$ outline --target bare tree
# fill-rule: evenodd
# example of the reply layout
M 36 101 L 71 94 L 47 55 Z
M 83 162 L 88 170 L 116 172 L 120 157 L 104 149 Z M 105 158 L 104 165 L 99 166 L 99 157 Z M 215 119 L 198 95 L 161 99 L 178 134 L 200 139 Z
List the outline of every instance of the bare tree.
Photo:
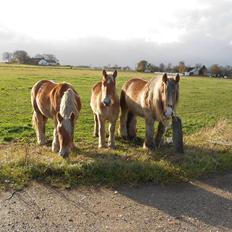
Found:
M 2 55 L 3 62 L 4 61 L 8 63 L 11 62 L 12 58 L 12 53 L 6 52 L 5 51 Z
M 185 66 L 186 68 L 185 63 L 184 61 L 180 61 L 179 64 L 179 73 L 184 73 L 185 71 Z

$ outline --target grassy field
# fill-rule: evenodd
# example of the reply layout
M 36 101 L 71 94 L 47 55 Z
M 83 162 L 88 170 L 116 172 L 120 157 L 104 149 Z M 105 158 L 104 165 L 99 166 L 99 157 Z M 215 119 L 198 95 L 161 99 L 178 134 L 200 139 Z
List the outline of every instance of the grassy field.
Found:
M 135 142 L 127 143 L 117 137 L 116 142 L 117 149 L 113 151 L 105 149 L 97 150 L 97 139 L 92 136 L 93 126 L 93 116 L 89 104 L 90 94 L 92 85 L 101 79 L 101 71 L 89 70 L 78 70 L 66 68 L 48 68 L 28 66 L 0 65 L 0 187 L 22 187 L 31 180 L 40 180 L 50 184 L 69 187 L 81 184 L 95 184 L 112 185 L 125 183 L 134 184 L 142 182 L 168 182 L 185 181 L 205 175 L 226 171 L 232 169 L 232 127 L 231 123 L 232 119 L 231 111 L 232 107 L 231 95 L 232 81 L 228 80 L 195 77 L 182 78 L 180 82 L 181 95 L 177 113 L 182 118 L 185 144 L 185 155 L 175 155 L 172 145 L 165 145 L 158 151 L 145 151 L 141 148 L 144 136 L 144 120 L 138 120 L 138 137 Z M 34 83 L 42 79 L 48 79 L 60 82 L 66 81 L 74 85 L 81 98 L 83 107 L 75 131 L 75 141 L 78 147 L 70 156 L 69 160 L 64 160 L 50 151 L 50 147 L 37 147 L 35 143 L 35 134 L 31 124 L 32 111 L 30 101 L 30 90 Z M 129 72 L 119 72 L 117 80 L 118 93 L 124 81 L 134 77 L 150 78 L 154 75 Z M 52 140 L 52 122 L 47 125 L 47 136 Z M 171 136 L 169 131 L 166 136 Z

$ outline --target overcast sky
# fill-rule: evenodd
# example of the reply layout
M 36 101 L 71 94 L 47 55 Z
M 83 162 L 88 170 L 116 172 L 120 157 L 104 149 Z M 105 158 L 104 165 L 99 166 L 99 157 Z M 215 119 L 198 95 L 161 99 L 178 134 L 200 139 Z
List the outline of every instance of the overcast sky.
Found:
M 18 49 L 26 50 L 31 56 L 41 53 L 54 53 L 62 64 L 83 65 L 106 65 L 110 64 L 127 65 L 134 67 L 139 60 L 145 59 L 154 64 L 167 63 L 177 64 L 180 60 L 184 60 L 186 64 L 202 63 L 207 65 L 215 63 L 232 65 L 232 0 L 143 0 L 35 0 L 7 0 L 1 2 L 0 15 L 0 55 L 5 51 L 13 52 Z

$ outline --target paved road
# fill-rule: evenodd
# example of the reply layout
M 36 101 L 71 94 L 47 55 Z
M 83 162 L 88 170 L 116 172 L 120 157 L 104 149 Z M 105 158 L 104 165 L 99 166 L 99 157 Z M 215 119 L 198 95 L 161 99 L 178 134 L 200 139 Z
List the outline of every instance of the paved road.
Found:
M 17 192 L 9 199 L 13 192 L 4 192 L 0 193 L 0 231 L 89 231 L 197 231 L 232 231 L 232 173 L 224 176 L 206 180 L 197 181 L 192 183 L 169 186 L 164 186 L 148 184 L 137 187 L 122 187 L 115 190 L 103 188 L 81 188 L 74 190 L 59 190 L 36 183 L 20 192 Z

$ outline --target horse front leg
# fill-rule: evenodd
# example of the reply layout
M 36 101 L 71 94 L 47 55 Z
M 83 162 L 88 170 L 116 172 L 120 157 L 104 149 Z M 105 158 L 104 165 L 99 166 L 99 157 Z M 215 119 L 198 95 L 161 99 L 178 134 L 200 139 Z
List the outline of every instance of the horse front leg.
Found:
M 53 152 L 59 152 L 60 147 L 58 138 L 57 129 L 55 128 L 53 132 L 53 136 L 52 149 Z
M 161 122 L 159 122 L 158 127 L 157 133 L 155 138 L 155 142 L 156 148 L 159 148 L 161 144 L 163 141 L 163 137 L 166 131 L 166 129 L 165 125 Z
M 143 148 L 148 149 L 146 148 L 153 149 L 155 147 L 154 144 L 154 121 L 152 117 L 147 117 L 149 118 L 145 118 L 146 131 L 145 140 L 143 146 Z
M 45 145 L 46 143 L 45 130 L 45 126 L 47 119 L 41 114 L 34 111 L 32 118 L 33 125 L 35 129 L 36 132 L 37 142 L 39 145 Z
M 111 121 L 113 122 L 109 122 L 109 134 L 108 143 L 108 147 L 112 148 L 113 150 L 115 147 L 115 131 L 116 121 Z
M 98 114 L 98 127 L 99 131 L 98 129 L 99 141 L 98 148 L 101 148 L 106 147 L 105 136 L 105 119 L 104 119 L 100 116 Z

